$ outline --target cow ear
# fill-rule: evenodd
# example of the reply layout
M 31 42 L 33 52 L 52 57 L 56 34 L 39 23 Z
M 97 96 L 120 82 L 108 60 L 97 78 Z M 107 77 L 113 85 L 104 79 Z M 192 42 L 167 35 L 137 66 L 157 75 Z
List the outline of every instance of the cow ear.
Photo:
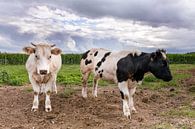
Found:
M 61 54 L 62 50 L 61 52 L 61 49 L 57 48 L 55 48 L 51 50 L 51 53 L 55 55 Z
M 35 48 L 29 47 L 25 47 L 24 46 L 23 51 L 29 55 L 33 53 L 35 53 Z

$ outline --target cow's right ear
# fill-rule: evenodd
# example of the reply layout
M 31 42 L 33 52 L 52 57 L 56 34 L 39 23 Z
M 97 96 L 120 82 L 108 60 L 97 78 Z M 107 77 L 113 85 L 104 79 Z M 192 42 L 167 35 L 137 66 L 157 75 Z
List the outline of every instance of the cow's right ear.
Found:
M 35 53 L 35 48 L 29 47 L 25 47 L 24 46 L 23 51 L 29 55 L 33 53 Z

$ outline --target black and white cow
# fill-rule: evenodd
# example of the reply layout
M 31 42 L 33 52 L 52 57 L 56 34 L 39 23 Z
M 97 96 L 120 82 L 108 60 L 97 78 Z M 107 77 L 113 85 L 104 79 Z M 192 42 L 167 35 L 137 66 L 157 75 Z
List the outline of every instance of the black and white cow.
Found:
M 160 50 L 160 49 L 155 52 L 150 53 L 146 53 L 137 51 L 128 51 L 112 52 L 108 50 L 102 49 L 103 48 L 97 49 L 93 48 L 84 53 L 81 60 L 80 67 L 82 75 L 82 80 L 83 86 L 82 91 L 82 95 L 85 99 L 87 96 L 87 81 L 89 76 L 91 72 L 94 74 L 93 87 L 93 96 L 97 98 L 97 91 L 98 81 L 99 79 L 110 80 L 118 84 L 120 91 L 123 103 L 123 109 L 124 115 L 128 117 L 129 119 L 131 116 L 131 111 L 136 111 L 134 107 L 133 98 L 133 94 L 135 93 L 136 87 L 132 89 L 129 90 L 128 87 L 129 82 L 135 82 L 133 81 L 140 83 L 143 79 L 145 73 L 150 72 L 156 77 L 165 81 L 169 81 L 172 80 L 172 76 L 169 68 L 169 64 L 168 64 L 165 50 Z

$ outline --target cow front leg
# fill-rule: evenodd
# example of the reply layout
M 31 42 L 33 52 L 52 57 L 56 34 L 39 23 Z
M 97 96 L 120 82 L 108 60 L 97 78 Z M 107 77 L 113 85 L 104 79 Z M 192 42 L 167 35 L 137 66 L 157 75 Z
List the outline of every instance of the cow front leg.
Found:
M 51 91 L 49 89 L 46 93 L 45 106 L 45 111 L 47 112 L 51 112 L 52 111 L 50 97 Z
M 83 98 L 87 98 L 87 81 L 89 77 L 90 73 L 91 72 L 85 72 L 87 73 L 83 73 L 82 78 L 82 85 L 83 83 L 82 94 Z
M 120 90 L 121 95 L 123 104 L 123 112 L 126 117 L 130 119 L 131 119 L 131 115 L 129 106 L 128 102 L 129 104 L 129 92 L 128 85 L 127 81 L 122 81 L 124 82 L 120 82 L 119 81 L 118 86 Z
M 92 93 L 94 97 L 97 97 L 97 92 L 98 82 L 98 78 L 94 77 L 93 82 L 93 88 Z
M 40 90 L 40 86 L 36 85 L 33 85 L 34 94 L 34 98 L 32 107 L 31 111 L 35 112 L 36 111 L 38 110 L 39 102 L 39 96 Z

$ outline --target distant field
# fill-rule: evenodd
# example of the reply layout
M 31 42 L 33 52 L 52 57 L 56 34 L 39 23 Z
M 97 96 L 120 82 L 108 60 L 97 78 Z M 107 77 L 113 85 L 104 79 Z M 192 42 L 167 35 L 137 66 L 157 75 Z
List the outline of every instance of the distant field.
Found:
M 153 75 L 149 74 L 145 75 L 145 78 L 143 82 L 143 86 L 141 87 L 147 87 L 153 89 L 157 89 L 161 87 L 173 86 L 177 87 L 181 85 L 180 84 L 179 82 L 183 79 L 189 78 L 193 75 L 186 73 L 182 73 L 179 71 L 191 69 L 195 69 L 195 64 L 172 64 L 171 66 L 171 70 L 173 74 L 174 79 L 172 81 L 168 82 L 164 82 L 160 80 L 155 78 Z M 29 83 L 28 75 L 24 65 L 0 65 L 0 85 L 12 85 L 17 86 L 24 85 Z M 66 85 L 81 85 L 81 76 L 80 72 L 79 65 L 63 65 L 58 75 L 57 81 L 59 84 Z M 109 82 L 104 81 L 100 81 L 100 85 L 104 86 L 109 84 Z M 89 85 L 92 85 L 92 77 L 90 77 L 89 81 Z

